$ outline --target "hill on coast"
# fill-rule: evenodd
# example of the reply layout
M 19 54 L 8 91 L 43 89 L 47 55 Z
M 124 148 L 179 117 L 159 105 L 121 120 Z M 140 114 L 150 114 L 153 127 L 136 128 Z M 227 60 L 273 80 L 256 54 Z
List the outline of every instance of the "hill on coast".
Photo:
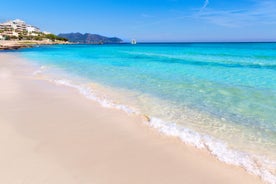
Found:
M 122 43 L 123 41 L 122 39 L 115 37 L 107 37 L 96 34 L 84 33 L 86 34 L 76 33 L 62 33 L 57 36 L 62 37 L 68 39 L 70 42 L 84 44 L 103 44 L 118 43 Z

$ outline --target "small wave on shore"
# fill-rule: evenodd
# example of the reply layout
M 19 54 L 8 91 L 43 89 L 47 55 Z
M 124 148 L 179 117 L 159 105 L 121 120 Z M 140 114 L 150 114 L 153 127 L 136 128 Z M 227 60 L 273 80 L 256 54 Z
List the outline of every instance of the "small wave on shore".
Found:
M 80 94 L 84 95 L 85 97 L 89 99 L 97 102 L 102 106 L 106 108 L 112 108 L 124 111 L 125 112 L 131 114 L 136 113 L 134 109 L 131 108 L 121 104 L 117 104 L 113 102 L 110 100 L 106 99 L 102 97 L 97 96 L 93 91 L 93 90 L 88 87 L 84 87 L 76 85 L 71 82 L 67 80 L 54 80 L 50 82 L 54 82 L 56 84 L 65 86 L 77 89 L 78 90 Z

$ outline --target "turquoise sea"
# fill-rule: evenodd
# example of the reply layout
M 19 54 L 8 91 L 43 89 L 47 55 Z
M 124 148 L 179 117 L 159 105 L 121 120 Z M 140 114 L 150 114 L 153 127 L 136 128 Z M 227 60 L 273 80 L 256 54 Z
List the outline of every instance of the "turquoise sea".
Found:
M 89 98 L 100 102 L 103 106 L 117 108 L 130 113 L 145 114 L 151 118 L 149 126 L 156 128 L 162 133 L 172 136 L 176 136 L 186 143 L 209 151 L 221 161 L 242 167 L 248 171 L 261 177 L 269 183 L 276 183 L 276 43 L 166 43 L 161 44 L 142 44 L 132 45 L 128 44 L 112 45 L 65 45 L 45 46 L 16 51 L 25 58 L 41 68 L 33 73 L 42 76 L 58 84 L 73 87 Z

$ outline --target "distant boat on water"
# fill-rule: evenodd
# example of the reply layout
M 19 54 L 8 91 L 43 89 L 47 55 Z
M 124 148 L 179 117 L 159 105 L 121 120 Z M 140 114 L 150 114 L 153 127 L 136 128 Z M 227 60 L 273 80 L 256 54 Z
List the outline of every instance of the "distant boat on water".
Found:
M 136 40 L 134 39 L 132 39 L 131 44 L 135 44 L 133 45 L 137 44 Z

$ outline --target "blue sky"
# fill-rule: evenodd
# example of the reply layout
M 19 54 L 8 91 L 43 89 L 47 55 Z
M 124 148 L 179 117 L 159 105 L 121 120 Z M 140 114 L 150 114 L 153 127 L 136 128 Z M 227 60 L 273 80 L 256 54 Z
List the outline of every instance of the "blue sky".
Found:
M 117 36 L 127 41 L 134 38 L 140 41 L 276 41 L 276 0 L 88 0 L 84 1 L 80 0 L 49 0 L 45 1 L 33 0 L 0 0 L 0 22 L 17 18 L 24 20 L 28 23 L 38 26 L 42 29 L 55 33 L 79 32 L 86 33 L 84 32 L 96 33 L 109 36 Z

